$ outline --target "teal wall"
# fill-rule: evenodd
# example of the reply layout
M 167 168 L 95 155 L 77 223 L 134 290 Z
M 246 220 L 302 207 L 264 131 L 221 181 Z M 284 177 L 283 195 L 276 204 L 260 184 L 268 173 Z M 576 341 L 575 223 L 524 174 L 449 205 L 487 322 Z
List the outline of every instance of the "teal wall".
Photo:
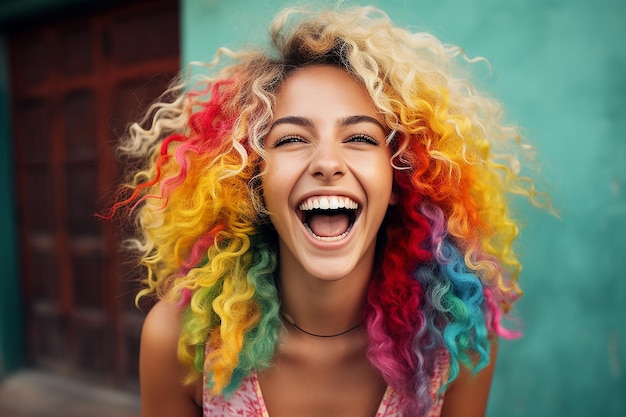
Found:
M 431 31 L 446 42 L 461 45 L 470 56 L 487 56 L 493 67 L 493 75 L 488 81 L 492 92 L 506 103 L 510 119 L 523 126 L 529 139 L 537 148 L 543 176 L 539 186 L 551 193 L 560 212 L 560 220 L 523 203 L 518 204 L 526 226 L 520 239 L 519 251 L 525 266 L 520 282 L 526 292 L 515 310 L 526 335 L 519 341 L 502 342 L 488 416 L 561 417 L 626 416 L 626 272 L 620 272 L 626 256 L 626 120 L 626 23 L 626 2 L 619 0 L 536 0 L 518 1 L 486 0 L 374 0 L 367 3 L 381 7 L 401 26 Z M 287 2 L 280 0 L 182 0 L 183 62 L 211 59 L 218 46 L 236 48 L 264 41 L 269 18 Z M 366 4 L 348 0 L 345 4 Z
M 21 366 L 24 360 L 23 350 L 21 302 L 17 268 L 18 264 L 18 255 L 15 222 L 15 214 L 13 183 L 13 168 L 10 123 L 8 78 L 6 62 L 0 58 L 0 271 L 0 378 Z M 5 56 L 5 42 L 0 33 L 0 57 Z

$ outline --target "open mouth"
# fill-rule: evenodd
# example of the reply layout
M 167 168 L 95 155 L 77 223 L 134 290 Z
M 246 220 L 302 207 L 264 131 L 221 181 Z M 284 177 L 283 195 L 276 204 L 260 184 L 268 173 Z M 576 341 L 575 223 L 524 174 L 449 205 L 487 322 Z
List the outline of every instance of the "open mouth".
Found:
M 337 196 L 319 196 L 315 197 L 311 197 L 299 204 L 299 217 L 305 227 L 313 237 L 319 240 L 331 242 L 340 240 L 346 237 L 352 228 L 360 212 L 359 204 L 355 201 L 347 197 Z

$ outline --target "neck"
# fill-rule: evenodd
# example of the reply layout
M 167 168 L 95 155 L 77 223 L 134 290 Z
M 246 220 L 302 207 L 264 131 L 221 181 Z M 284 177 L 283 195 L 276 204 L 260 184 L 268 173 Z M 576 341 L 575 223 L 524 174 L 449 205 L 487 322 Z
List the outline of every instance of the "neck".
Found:
M 345 330 L 338 333 L 330 334 L 318 334 L 310 332 L 306 330 L 301 327 L 294 321 L 292 317 L 285 313 L 282 313 L 283 318 L 288 322 L 296 329 L 302 333 L 306 334 L 313 337 L 326 339 L 329 338 L 333 338 L 345 335 L 360 327 L 362 323 L 360 322 L 353 326 Z
M 320 335 L 333 335 L 346 331 L 362 321 L 367 291 L 374 267 L 375 241 L 359 256 L 358 261 L 351 261 L 352 268 L 345 268 L 332 253 L 328 254 L 328 261 L 318 253 L 314 255 L 315 262 L 302 262 L 281 241 L 279 245 L 280 267 L 278 281 L 282 312 L 288 314 L 297 325 L 308 332 Z
M 355 330 L 362 321 L 362 313 L 369 281 L 369 274 L 360 276 L 350 276 L 331 281 L 320 280 L 302 273 L 295 275 L 293 270 L 289 276 L 287 268 L 281 268 L 280 281 L 280 294 L 283 314 L 288 316 L 287 321 L 297 330 L 301 333 L 307 333 L 319 336 L 331 336 L 345 334 L 347 330 Z

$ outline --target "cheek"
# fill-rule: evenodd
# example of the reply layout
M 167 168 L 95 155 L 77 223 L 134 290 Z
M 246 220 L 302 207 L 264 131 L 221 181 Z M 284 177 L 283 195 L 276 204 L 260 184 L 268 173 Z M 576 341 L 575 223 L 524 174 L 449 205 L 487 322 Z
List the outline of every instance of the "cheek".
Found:
M 264 173 L 264 180 L 263 182 L 268 184 L 268 186 L 278 186 L 282 188 L 293 186 L 294 182 L 302 175 L 302 167 L 306 165 L 306 163 L 298 154 L 288 154 L 286 155 L 273 155 L 268 158 L 263 165 Z
M 392 187 L 393 189 L 393 169 L 388 159 L 382 159 L 382 158 L 372 162 L 366 173 L 367 177 L 365 180 L 367 184 L 370 184 L 372 191 L 376 193 L 381 198 L 387 199 L 391 196 L 393 199 Z
M 267 208 L 270 212 L 274 209 L 276 197 L 276 192 L 277 188 L 273 182 L 273 178 L 271 174 L 267 173 L 263 175 L 261 183 L 264 203 L 266 210 Z
M 276 161 L 269 160 L 263 164 L 263 172 L 261 180 L 265 207 L 271 212 L 277 210 L 282 202 L 287 202 L 289 188 L 287 174 Z

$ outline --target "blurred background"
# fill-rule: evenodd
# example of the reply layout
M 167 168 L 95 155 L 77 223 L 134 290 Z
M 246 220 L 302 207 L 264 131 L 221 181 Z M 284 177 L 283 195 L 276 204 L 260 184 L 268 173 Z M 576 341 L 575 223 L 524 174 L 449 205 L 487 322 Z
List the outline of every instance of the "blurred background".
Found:
M 191 61 L 210 61 L 220 45 L 233 49 L 266 44 L 268 23 L 279 9 L 295 3 L 281 0 L 150 0 L 93 2 L 88 0 L 0 0 L 0 269 L 0 415 L 18 415 L 13 407 L 24 398 L 31 398 L 32 415 L 52 416 L 55 407 L 71 416 L 66 407 L 79 402 L 91 415 L 106 405 L 121 408 L 101 415 L 137 416 L 137 354 L 143 314 L 132 305 L 138 277 L 118 249 L 123 232 L 114 223 L 98 221 L 93 215 L 107 205 L 121 171 L 112 153 L 118 136 L 165 87 L 170 78 Z M 481 86 L 506 103 L 508 121 L 521 125 L 529 142 L 536 147 L 541 171 L 537 187 L 551 194 L 560 219 L 519 200 L 515 206 L 524 225 L 518 248 L 524 267 L 520 282 L 525 294 L 513 310 L 514 323 L 524 331 L 523 339 L 502 342 L 487 416 L 626 416 L 626 406 L 626 198 L 626 44 L 626 3 L 622 0 L 390 0 L 352 1 L 343 5 L 378 5 L 401 27 L 431 32 L 443 41 L 463 47 L 467 55 L 487 57 L 493 69 L 478 64 Z M 67 402 L 48 402 L 45 412 L 33 405 L 34 395 L 55 392 L 64 385 Z M 33 390 L 35 379 L 42 388 L 21 398 L 19 380 Z M 315 0 L 312 7 L 334 5 L 332 1 Z

